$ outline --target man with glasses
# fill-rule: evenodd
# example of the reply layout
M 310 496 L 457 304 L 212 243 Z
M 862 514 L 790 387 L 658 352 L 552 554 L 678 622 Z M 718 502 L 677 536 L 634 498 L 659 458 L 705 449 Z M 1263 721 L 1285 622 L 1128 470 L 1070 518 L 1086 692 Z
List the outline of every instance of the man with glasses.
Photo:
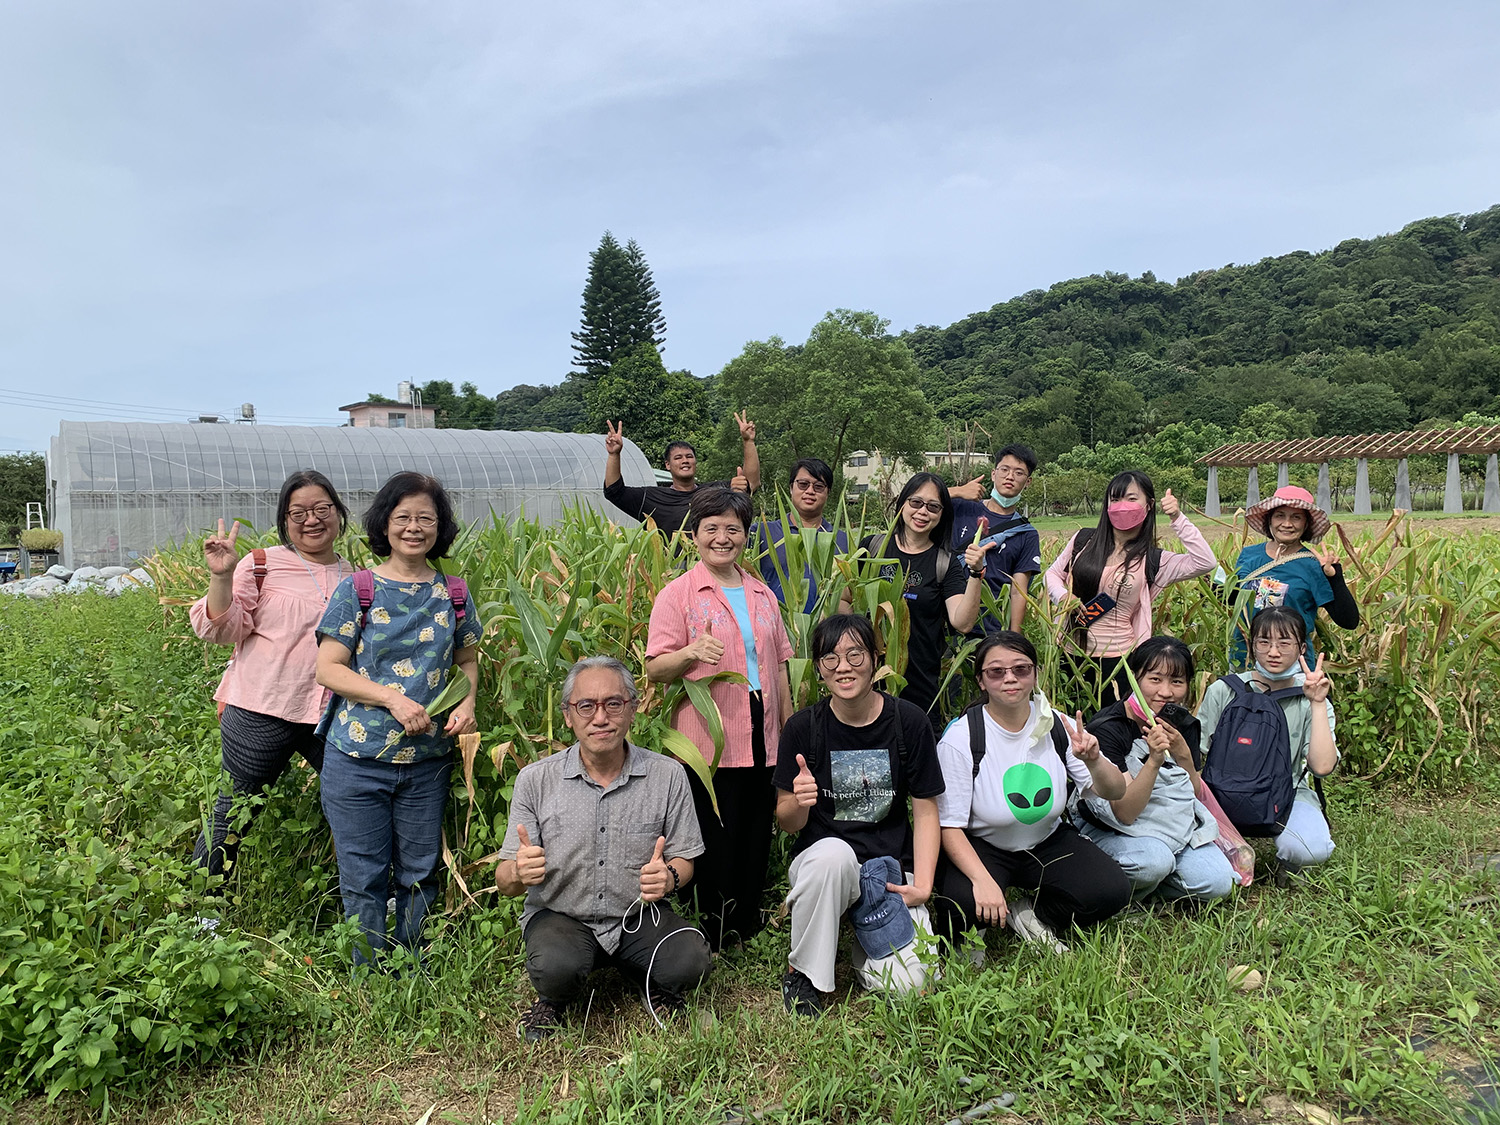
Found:
M 833 533 L 837 550 L 842 554 L 848 551 L 847 532 L 842 529 L 834 533 L 832 522 L 824 518 L 824 511 L 830 496 L 834 478 L 831 468 L 820 458 L 803 458 L 794 463 L 791 473 L 791 501 L 793 518 L 784 530 L 781 519 L 763 521 L 760 528 L 761 543 L 769 548 L 759 562 L 761 576 L 779 601 L 785 605 L 786 597 L 783 588 L 783 576 L 788 574 L 786 535 L 799 535 L 805 531 Z M 803 612 L 812 613 L 817 601 L 816 578 L 810 561 L 804 561 L 803 572 L 808 587 Z
M 699 489 L 714 484 L 724 484 L 736 491 L 754 493 L 761 485 L 755 425 L 743 410 L 734 415 L 742 440 L 741 464 L 731 481 L 699 483 L 696 477 L 698 463 L 694 447 L 686 441 L 673 441 L 666 447 L 663 466 L 671 475 L 671 482 L 644 487 L 624 485 L 622 477 L 623 422 L 606 422 L 605 444 L 607 455 L 603 493 L 605 499 L 635 519 L 652 518 L 660 531 L 669 536 L 684 524 L 692 495 Z
M 588 977 L 595 968 L 613 965 L 642 986 L 655 1011 L 677 1011 L 710 970 L 710 954 L 703 937 L 668 908 L 663 897 L 692 880 L 695 859 L 704 849 L 684 769 L 679 763 L 626 741 L 639 696 L 627 667 L 608 656 L 581 659 L 564 678 L 562 710 L 577 740 L 569 749 L 529 764 L 517 774 L 495 883 L 501 894 L 526 897 L 521 919 L 528 974 L 539 996 L 520 1022 L 524 1040 L 532 1043 L 558 1031 L 566 1008 L 585 994 Z
M 950 489 L 954 511 L 951 549 L 957 554 L 973 542 L 984 520 L 984 538 L 995 542 L 986 559 L 984 576 L 991 592 L 997 599 L 1006 584 L 1012 587 L 1008 624 L 989 613 L 982 615 L 981 626 L 988 634 L 1001 630 L 1022 631 L 1030 581 L 1042 570 L 1038 533 L 1028 519 L 1018 511 L 1020 499 L 1038 465 L 1035 453 L 1026 445 L 1012 444 L 998 451 L 990 478 L 991 489 L 983 490 L 983 477 Z
M 941 846 L 937 798 L 945 788 L 930 723 L 920 707 L 873 689 L 878 662 L 874 629 L 864 616 L 845 614 L 824 619 L 813 632 L 813 658 L 831 697 L 792 716 L 783 731 L 773 781 L 777 791 L 776 817 L 781 830 L 798 835 L 788 876 L 792 943 L 781 990 L 787 1012 L 819 1016 L 834 985 L 834 967 L 841 921 L 850 912 L 857 939 L 853 954 L 856 977 L 865 989 L 904 992 L 922 988 L 930 977 L 917 936 L 932 933 L 927 906 Z

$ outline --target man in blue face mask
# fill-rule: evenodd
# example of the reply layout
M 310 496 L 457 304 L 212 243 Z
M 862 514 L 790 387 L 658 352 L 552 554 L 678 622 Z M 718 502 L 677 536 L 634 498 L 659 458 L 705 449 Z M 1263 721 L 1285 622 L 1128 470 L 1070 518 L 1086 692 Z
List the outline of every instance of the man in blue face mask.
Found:
M 1018 511 L 1020 499 L 1038 465 L 1035 453 L 1026 445 L 1012 444 L 998 451 L 986 496 L 984 476 L 949 490 L 955 507 L 951 549 L 958 558 L 983 528 L 982 537 L 996 543 L 986 556 L 985 577 L 992 593 L 998 596 L 1003 586 L 1012 585 L 1008 623 L 986 613 L 979 623 L 988 633 L 1005 629 L 1021 631 L 1030 582 L 1041 569 L 1039 535 L 1027 518 Z

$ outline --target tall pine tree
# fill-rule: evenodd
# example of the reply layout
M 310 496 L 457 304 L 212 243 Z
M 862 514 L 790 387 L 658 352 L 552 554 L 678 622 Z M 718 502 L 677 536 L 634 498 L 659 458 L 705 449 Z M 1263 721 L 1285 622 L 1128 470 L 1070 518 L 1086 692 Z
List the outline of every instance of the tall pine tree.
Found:
M 588 385 L 609 371 L 616 359 L 631 353 L 642 344 L 649 344 L 660 353 L 665 337 L 665 321 L 651 271 L 638 244 L 632 239 L 623 248 L 607 230 L 591 257 L 588 277 L 583 293 L 581 330 L 573 333 L 575 363 Z

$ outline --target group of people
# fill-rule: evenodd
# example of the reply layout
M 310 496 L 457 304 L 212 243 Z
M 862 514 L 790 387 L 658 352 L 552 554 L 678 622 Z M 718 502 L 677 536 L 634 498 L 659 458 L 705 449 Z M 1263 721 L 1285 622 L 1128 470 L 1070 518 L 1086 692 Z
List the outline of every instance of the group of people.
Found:
M 854 974 L 868 989 L 920 989 L 939 970 L 927 942 L 961 943 L 964 932 L 1000 925 L 1054 948 L 1147 895 L 1200 903 L 1227 896 L 1235 874 L 1216 840 L 1225 810 L 1271 802 L 1255 829 L 1274 836 L 1286 872 L 1327 860 L 1334 846 L 1311 784 L 1337 762 L 1328 681 L 1310 629 L 1319 605 L 1341 626 L 1359 622 L 1336 557 L 1317 546 L 1330 524 L 1302 489 L 1282 489 L 1246 516 L 1268 542 L 1243 551 L 1230 590 L 1246 608 L 1246 671 L 1210 685 L 1195 715 L 1186 708 L 1196 667 L 1187 645 L 1153 631 L 1152 605 L 1167 584 L 1211 572 L 1215 557 L 1168 489 L 1159 502 L 1145 474 L 1124 472 L 1110 483 L 1099 526 L 1076 533 L 1045 573 L 1069 661 L 1100 702 L 1067 715 L 1038 690 L 1039 652 L 1021 631 L 1031 579 L 1042 571 L 1039 537 L 1019 507 L 1037 460 L 1023 445 L 1000 451 L 984 498 L 981 479 L 954 490 L 933 474 L 916 473 L 897 497 L 892 527 L 861 544 L 901 583 L 911 623 L 904 689 L 894 697 L 875 685 L 883 659 L 871 621 L 844 606 L 815 625 L 809 654 L 827 697 L 797 711 L 787 676 L 794 650 L 781 612 L 790 588 L 808 588 L 803 613 L 818 603 L 812 572 L 787 582 L 787 538 L 833 528 L 825 513 L 834 474 L 814 458 L 792 467 L 790 518 L 756 524 L 750 494 L 760 483 L 753 422 L 738 415 L 745 456 L 733 482 L 698 485 L 695 450 L 679 442 L 666 451 L 671 483 L 635 490 L 620 481 L 621 427 L 606 435 L 605 496 L 628 512 L 684 532 L 698 559 L 660 591 L 652 608 L 643 671 L 651 682 L 703 681 L 718 711 L 716 723 L 685 701 L 671 721 L 714 767 L 712 781 L 628 740 L 639 699 L 635 671 L 608 654 L 580 659 L 561 686 L 562 713 L 576 740 L 567 750 L 527 765 L 516 778 L 495 881 L 499 893 L 526 897 L 520 925 L 536 1001 L 521 1022 L 528 1041 L 557 1031 L 596 968 L 614 964 L 639 983 L 657 1014 L 680 1008 L 721 950 L 761 931 L 774 827 L 796 836 L 789 878 L 790 950 L 781 990 L 788 1011 L 811 1015 L 826 1008 L 843 922 L 854 929 Z M 459 529 L 442 483 L 417 473 L 398 473 L 380 491 L 362 523 L 379 565 L 356 571 L 334 548 L 349 515 L 326 476 L 307 470 L 287 479 L 277 505 L 280 546 L 238 556 L 234 526 L 204 541 L 211 587 L 191 612 L 200 637 L 236 647 L 219 689 L 225 787 L 195 853 L 210 875 L 230 870 L 248 807 L 232 803 L 274 782 L 298 752 L 321 774 L 321 800 L 334 836 L 345 912 L 364 934 L 355 961 L 377 960 L 390 943 L 419 950 L 422 922 L 437 894 L 453 738 L 475 730 L 476 657 L 483 626 L 464 582 L 439 567 Z M 972 662 L 981 700 L 951 717 L 938 678 L 949 635 L 984 632 Z M 1251 751 L 1279 766 L 1284 793 L 1241 785 Z M 1157 508 L 1186 548 L 1180 555 L 1156 545 Z M 461 703 L 432 713 L 451 676 L 469 682 Z M 757 571 L 742 564 L 754 536 L 763 548 Z M 1003 621 L 993 592 L 1011 587 Z

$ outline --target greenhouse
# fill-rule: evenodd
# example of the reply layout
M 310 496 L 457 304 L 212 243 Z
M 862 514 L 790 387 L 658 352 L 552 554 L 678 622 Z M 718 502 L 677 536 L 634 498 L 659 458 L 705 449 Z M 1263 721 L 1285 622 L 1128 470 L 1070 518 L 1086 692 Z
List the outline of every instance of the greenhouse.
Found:
M 326 473 L 356 518 L 371 503 L 381 483 L 400 470 L 432 474 L 445 484 L 464 523 L 522 515 L 549 523 L 560 519 L 564 505 L 582 501 L 621 523 L 636 522 L 602 499 L 605 458 L 604 435 L 443 429 L 402 429 L 197 423 L 63 422 L 47 456 L 49 525 L 63 532 L 62 559 L 67 567 L 119 565 L 214 526 L 219 518 L 237 518 L 262 531 L 273 528 L 276 501 L 284 478 L 308 467 Z M 627 439 L 622 455 L 622 475 L 627 484 L 649 485 L 656 479 L 645 456 Z

